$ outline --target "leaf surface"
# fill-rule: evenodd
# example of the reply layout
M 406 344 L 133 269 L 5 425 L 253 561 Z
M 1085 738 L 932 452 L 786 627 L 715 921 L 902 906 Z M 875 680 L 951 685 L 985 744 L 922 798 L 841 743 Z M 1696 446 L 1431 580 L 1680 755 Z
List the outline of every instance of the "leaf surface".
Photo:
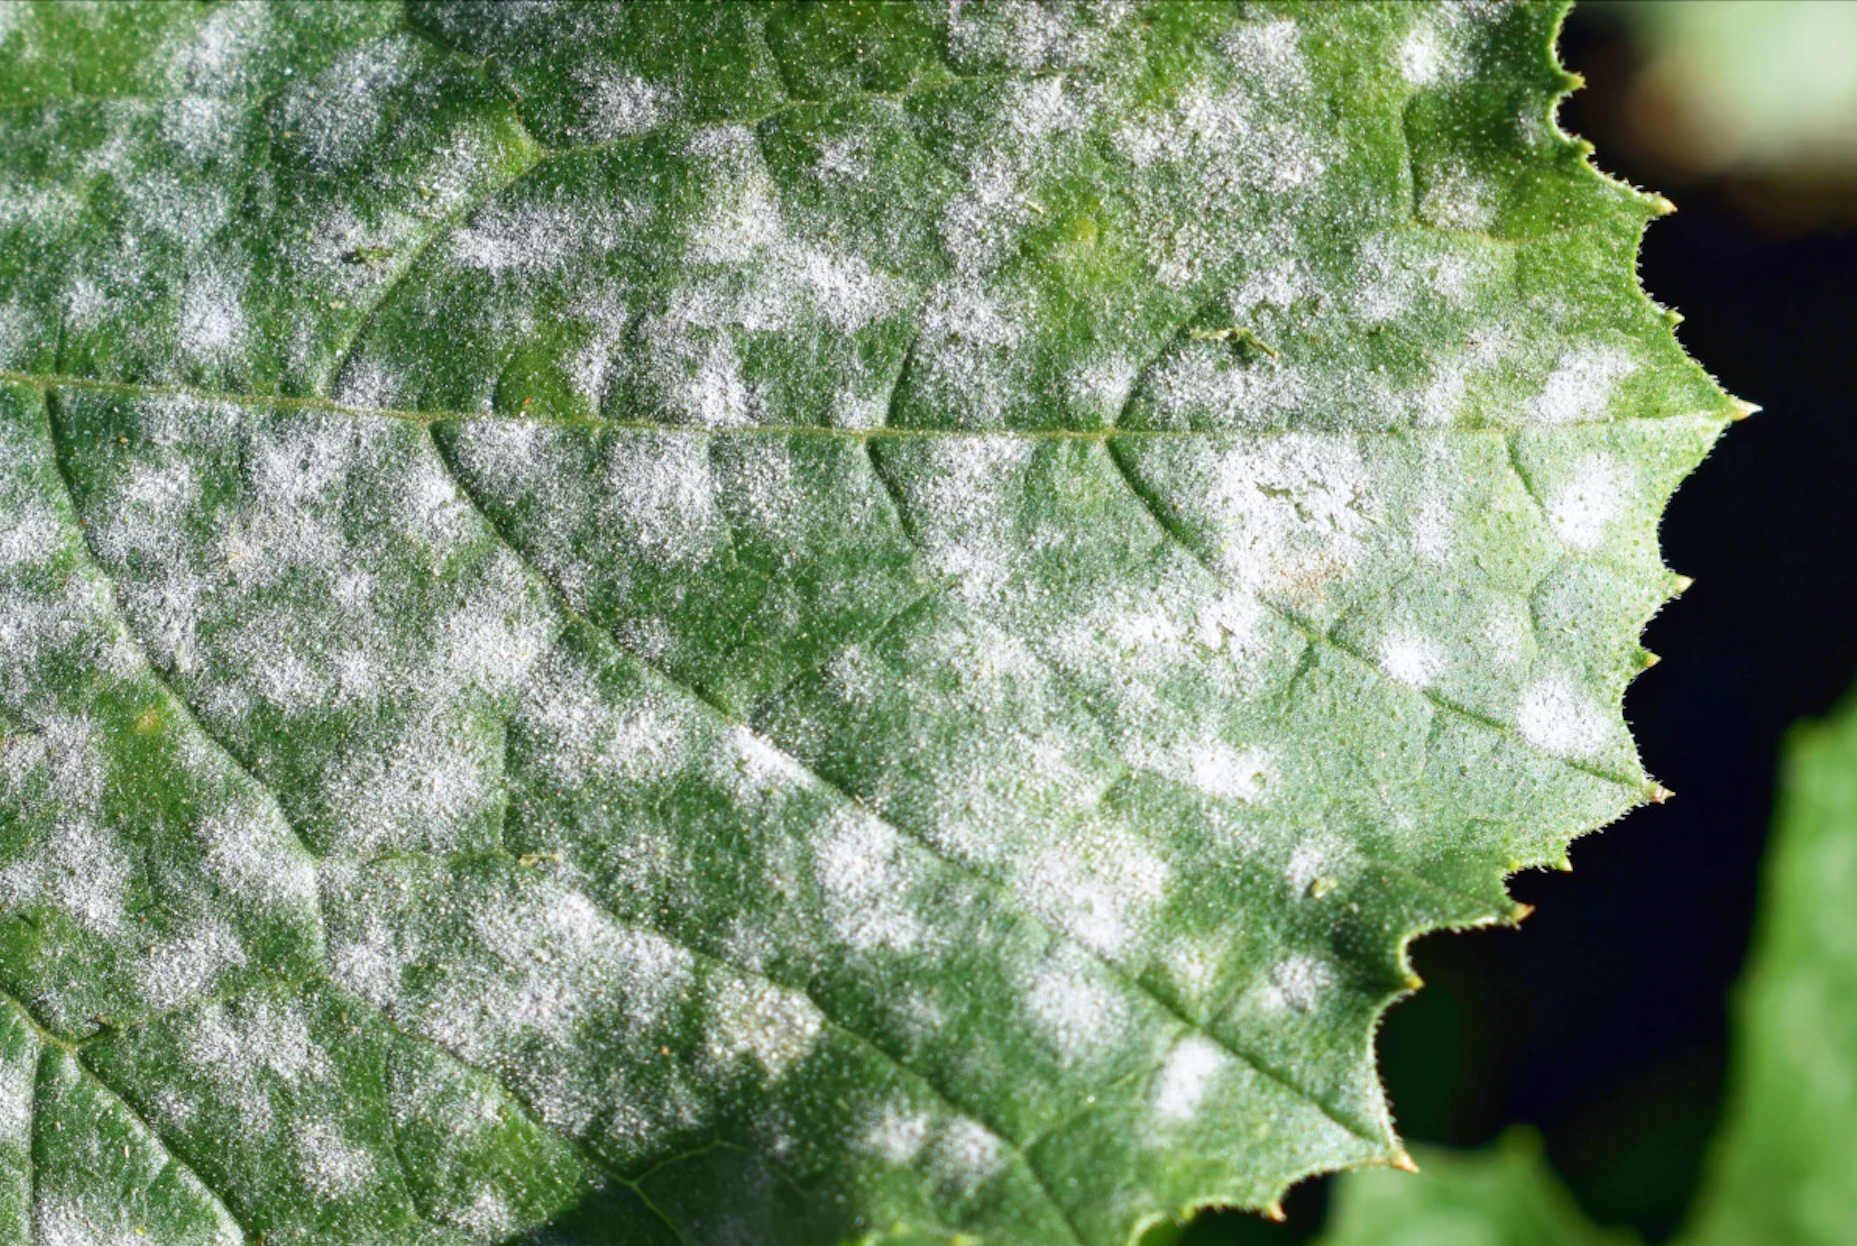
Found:
M 1119 1246 L 1139 1227 L 1211 1203 L 1266 1209 L 1300 1175 L 1402 1156 L 1371 1061 L 1374 1019 L 1411 981 L 1402 948 L 1419 931 L 1511 919 L 1502 879 L 1653 795 L 1617 710 L 1642 623 L 1675 589 L 1654 540 L 1660 505 L 1737 408 L 1682 353 L 1632 271 L 1651 200 L 1598 177 L 1555 123 L 1554 6 L 165 4 L 7 6 L 0 29 L 0 986 L 5 992 L 4 1234 L 37 1241 L 448 1243 L 513 1241 L 543 1225 L 580 1242 L 827 1243 L 880 1233 Z

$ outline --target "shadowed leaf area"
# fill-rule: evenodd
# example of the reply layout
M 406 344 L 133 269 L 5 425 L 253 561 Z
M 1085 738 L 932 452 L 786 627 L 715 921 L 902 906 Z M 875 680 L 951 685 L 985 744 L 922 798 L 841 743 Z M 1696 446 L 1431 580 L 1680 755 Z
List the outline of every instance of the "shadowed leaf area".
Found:
M 1374 1020 L 1413 981 L 1403 949 L 1419 932 L 1515 919 L 1502 880 L 1654 795 L 1618 712 L 1644 622 L 1679 586 L 1655 548 L 1660 506 L 1738 409 L 1681 351 L 1632 272 L 1640 230 L 1661 204 L 1599 177 L 1555 123 L 1554 5 L 123 4 L 0 7 L 0 1241 L 222 1244 L 1046 1242 L 1111 1246 L 1207 1204 L 1266 1210 L 1302 1175 L 1403 1160 L 1371 1057 Z

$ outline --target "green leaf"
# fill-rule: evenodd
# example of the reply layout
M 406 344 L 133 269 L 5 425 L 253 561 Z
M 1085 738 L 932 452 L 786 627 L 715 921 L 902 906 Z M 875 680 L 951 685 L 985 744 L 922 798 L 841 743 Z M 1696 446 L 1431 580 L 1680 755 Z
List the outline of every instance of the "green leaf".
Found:
M 1420 1176 L 1388 1171 L 1352 1173 L 1337 1185 L 1330 1227 L 1321 1240 L 1324 1246 L 1624 1246 L 1639 1240 L 1634 1236 L 1594 1229 L 1546 1166 L 1538 1136 L 1520 1129 L 1509 1132 L 1486 1152 L 1454 1152 L 1432 1148 L 1419 1148 Z
M 1761 917 L 1751 964 L 1735 998 L 1735 1048 L 1727 1113 L 1686 1227 L 1675 1239 L 1682 1246 L 1733 1246 L 1766 1241 L 1797 1246 L 1841 1246 L 1857 1228 L 1857 1158 L 1849 1147 L 1850 1121 L 1857 1112 L 1857 935 L 1848 898 L 1857 890 L 1857 701 L 1851 701 L 1830 721 L 1795 728 L 1787 748 L 1775 832 L 1766 862 Z M 1421 1177 L 1400 1180 L 1401 1174 L 1349 1174 L 1339 1185 L 1339 1216 L 1323 1246 L 1350 1246 L 1356 1242 L 1445 1242 L 1444 1223 L 1468 1242 L 1505 1246 L 1598 1240 L 1574 1210 L 1533 1145 L 1508 1142 L 1489 1156 L 1420 1149 Z
M 0 759 L 0 986 L 9 998 L 4 1234 L 18 1239 L 403 1243 L 512 1241 L 540 1226 L 585 1243 L 832 1243 L 903 1230 L 930 1241 L 1105 1243 L 1208 1203 L 1264 1209 L 1305 1173 L 1403 1160 L 1372 1064 L 1373 1024 L 1412 981 L 1403 948 L 1419 932 L 1513 919 L 1501 880 L 1653 795 L 1618 713 L 1643 621 L 1678 587 L 1655 551 L 1659 507 L 1737 408 L 1684 356 L 1632 271 L 1652 200 L 1599 177 L 1555 124 L 1554 6 L 166 4 L 0 8 Z
M 1848 701 L 1831 720 L 1796 728 L 1788 742 L 1773 844 L 1766 860 L 1761 914 L 1751 964 L 1734 1000 L 1736 1048 L 1731 1069 L 1729 1103 L 1686 1239 L 1702 1246 L 1758 1241 L 1837 1246 L 1857 1233 L 1857 1158 L 1850 1145 L 1850 1121 L 1857 1112 L 1857 933 L 1849 898 L 1857 892 L 1857 701 Z

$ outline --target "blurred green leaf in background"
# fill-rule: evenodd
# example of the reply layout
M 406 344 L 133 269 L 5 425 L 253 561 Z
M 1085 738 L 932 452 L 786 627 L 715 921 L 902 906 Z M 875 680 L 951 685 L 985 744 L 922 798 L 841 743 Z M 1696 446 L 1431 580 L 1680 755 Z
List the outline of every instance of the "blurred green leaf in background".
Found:
M 1581 10 L 1587 19 L 1624 26 L 1635 49 L 1634 63 L 1619 74 L 1621 97 L 1607 111 L 1615 116 L 1622 131 L 1611 139 L 1660 172 L 1660 188 L 1674 191 L 1700 180 L 1725 179 L 1738 187 L 1737 202 L 1762 221 L 1796 226 L 1857 218 L 1857 3 L 1850 0 L 1597 0 Z

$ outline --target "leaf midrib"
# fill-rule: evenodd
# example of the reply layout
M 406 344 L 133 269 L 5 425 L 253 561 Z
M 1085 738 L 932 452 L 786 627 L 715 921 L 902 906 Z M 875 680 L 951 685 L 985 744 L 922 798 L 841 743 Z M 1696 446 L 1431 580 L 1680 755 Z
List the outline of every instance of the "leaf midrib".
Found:
M 40 390 L 73 389 L 149 401 L 181 398 L 201 403 L 250 406 L 394 420 L 422 427 L 446 423 L 501 423 L 714 437 L 749 436 L 834 438 L 853 441 L 990 439 L 1033 442 L 1200 441 L 1215 443 L 1297 437 L 1343 440 L 1422 439 L 1441 436 L 1495 438 L 1531 431 L 1536 426 L 1455 424 L 1330 429 L 1270 428 L 1257 429 L 1157 428 L 1106 426 L 1095 428 L 932 428 L 883 424 L 865 427 L 797 424 L 741 424 L 711 425 L 589 416 L 555 417 L 435 408 L 414 409 L 347 404 L 326 397 L 211 389 L 199 386 L 119 381 L 59 372 L 28 372 L 0 369 L 0 381 L 29 386 Z M 1541 427 L 1540 432 L 1692 420 L 1719 423 L 1731 417 L 1722 412 L 1686 411 L 1663 415 L 1627 415 L 1598 420 L 1575 420 Z

